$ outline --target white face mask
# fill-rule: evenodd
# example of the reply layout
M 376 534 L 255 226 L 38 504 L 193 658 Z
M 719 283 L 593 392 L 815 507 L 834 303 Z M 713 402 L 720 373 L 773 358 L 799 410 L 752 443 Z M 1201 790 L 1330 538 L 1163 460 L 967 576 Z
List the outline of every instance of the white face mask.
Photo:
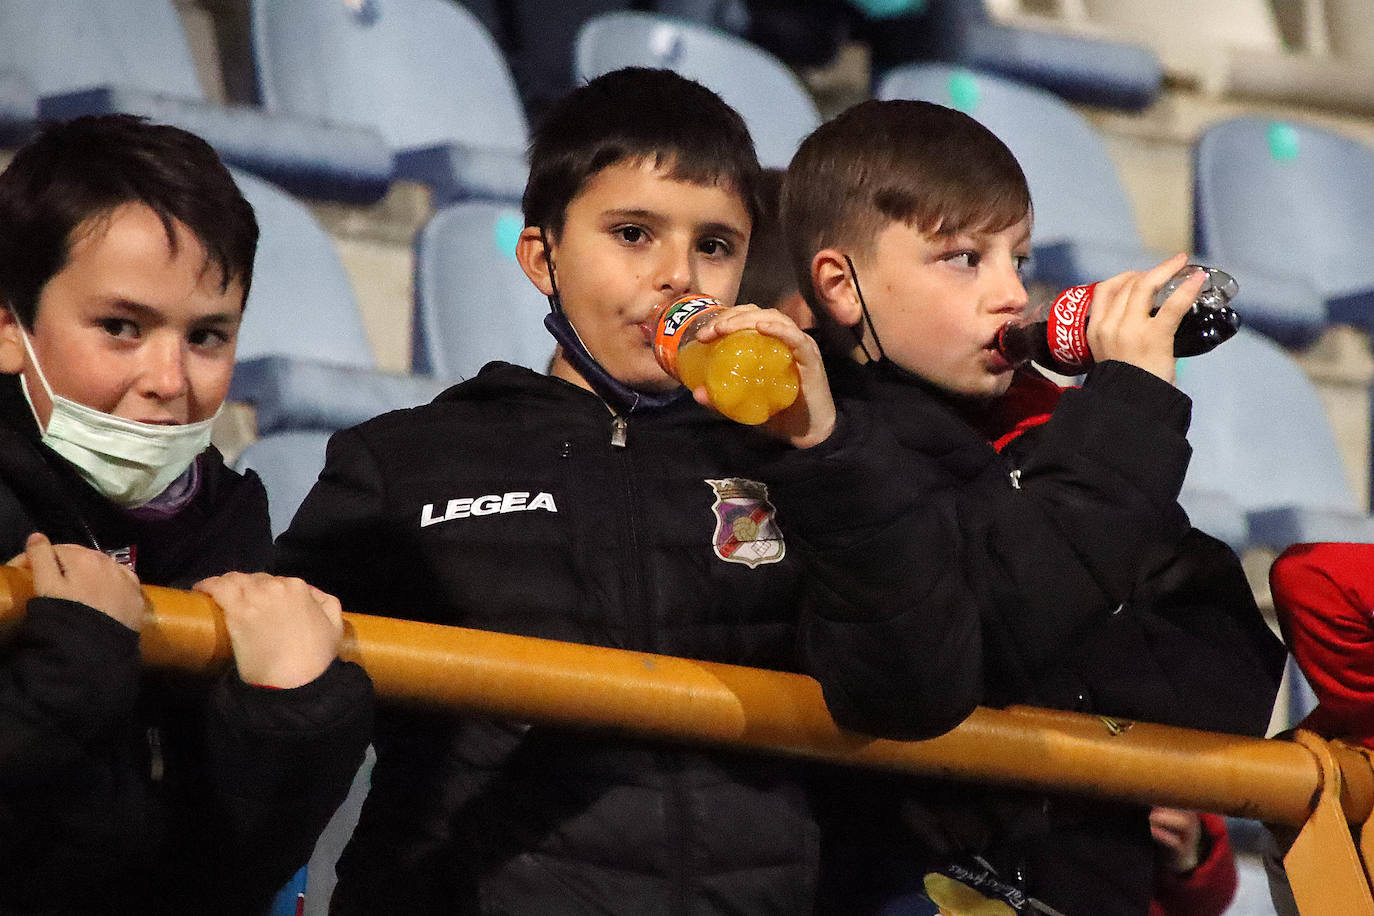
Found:
M 20 323 L 19 328 L 27 352 L 52 406 L 46 429 L 39 418 L 25 380 L 21 373 L 21 387 L 42 433 L 42 443 L 71 463 L 85 480 L 107 499 L 122 507 L 134 508 L 152 501 L 185 472 L 198 455 L 209 446 L 214 417 L 199 422 L 177 425 L 151 424 L 120 418 L 54 394 L 37 360 L 28 337 Z

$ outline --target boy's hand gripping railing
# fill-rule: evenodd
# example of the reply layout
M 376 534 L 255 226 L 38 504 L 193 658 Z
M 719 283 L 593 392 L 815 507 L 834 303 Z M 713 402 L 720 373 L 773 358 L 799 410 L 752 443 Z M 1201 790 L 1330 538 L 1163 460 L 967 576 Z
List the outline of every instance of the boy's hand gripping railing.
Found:
M 371 616 L 346 614 L 342 657 L 363 664 L 382 699 L 440 705 L 455 710 L 566 726 L 616 731 L 963 780 L 1210 811 L 1301 828 L 1285 863 L 1303 913 L 1374 914 L 1374 898 L 1363 862 L 1374 856 L 1374 827 L 1367 827 L 1374 804 L 1374 772 L 1365 753 L 1300 732 L 1295 742 L 1268 741 L 1026 707 L 978 709 L 953 731 L 920 743 L 883 740 L 843 731 L 830 719 L 816 681 L 799 675 Z M 200 593 L 144 586 L 151 613 L 139 640 L 145 665 L 209 673 L 224 668 L 232 657 L 220 610 Z M 17 626 L 32 588 L 27 572 L 0 566 L 0 634 Z M 1359 828 L 1358 850 L 1349 825 Z

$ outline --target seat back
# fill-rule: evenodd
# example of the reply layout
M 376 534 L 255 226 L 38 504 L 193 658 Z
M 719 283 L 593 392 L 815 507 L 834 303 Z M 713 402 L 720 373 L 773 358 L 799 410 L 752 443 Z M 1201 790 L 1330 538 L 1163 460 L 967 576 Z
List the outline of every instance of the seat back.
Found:
M 308 207 L 292 196 L 265 181 L 238 170 L 233 170 L 237 185 L 256 212 L 260 234 L 252 283 L 239 339 L 237 357 L 240 361 L 265 356 L 283 356 L 369 369 L 376 365 L 352 286 L 329 233 L 316 220 Z
M 1333 54 L 1341 58 L 1368 63 L 1374 62 L 1374 19 L 1369 14 L 1370 10 L 1365 0 L 1324 0 L 1323 9 L 1327 37 Z
M 523 150 L 529 129 L 509 70 L 494 40 L 474 15 L 453 0 L 334 0 L 330 2 L 286 2 L 253 0 L 251 44 L 262 102 L 268 109 L 340 123 L 376 127 L 396 151 L 454 143 L 480 147 Z
M 268 494 L 270 526 L 274 538 L 286 529 L 303 500 L 315 483 L 325 463 L 325 451 L 331 431 L 309 429 L 277 431 L 253 442 L 245 448 L 234 463 L 235 468 L 241 471 L 252 469 L 261 477 Z
M 0 57 L 7 69 L 19 72 L 39 95 L 51 95 L 106 85 L 117 85 L 191 99 L 204 99 L 185 30 L 171 0 L 0 0 Z
M 1166 54 L 1182 46 L 1202 52 L 1208 46 L 1215 53 L 1226 47 L 1241 47 L 1269 51 L 1283 51 L 1283 37 L 1273 5 L 1269 0 L 1209 0 L 1204 4 L 1191 0 L 1153 0 L 1149 4 L 1135 0 L 1081 0 L 1089 21 L 1114 32 L 1122 38 L 1144 42 Z
M 1374 150 L 1315 125 L 1248 117 L 1226 120 L 1207 127 L 1199 137 L 1194 150 L 1194 244 L 1220 264 L 1252 264 L 1278 275 L 1304 280 L 1329 301 L 1374 290 L 1374 217 Z
M 582 25 L 576 40 L 574 56 L 575 75 L 584 81 L 621 67 L 639 66 L 671 69 L 710 88 L 740 113 L 750 130 L 761 163 L 766 167 L 786 167 L 801 140 L 821 123 L 820 113 L 804 86 L 779 60 L 760 48 L 728 33 L 694 22 L 650 13 L 620 12 L 595 16 Z
M 1317 391 L 1300 366 L 1280 346 L 1262 334 L 1242 328 L 1235 337 L 1208 354 L 1179 362 L 1178 385 L 1194 402 L 1189 438 L 1193 451 L 1185 486 L 1193 490 L 1229 494 L 1243 510 L 1252 511 L 1275 507 L 1294 507 L 1364 513 L 1346 476 L 1339 449 Z
M 1128 262 L 1093 277 L 1065 276 L 1045 278 L 1069 282 L 1101 279 L 1122 269 L 1147 267 L 1149 256 L 1140 236 L 1129 199 L 1101 136 L 1080 113 L 1052 93 L 991 75 L 940 64 L 916 64 L 894 68 L 883 77 L 877 91 L 878 98 L 924 100 L 964 111 L 988 128 L 1008 146 L 1024 170 L 1031 192 L 1034 211 L 1033 241 L 1038 250 L 1065 243 L 1117 248 Z
M 486 362 L 499 359 L 544 372 L 555 343 L 542 324 L 549 307 L 545 298 L 527 278 L 515 258 L 515 244 L 524 223 L 518 210 L 492 203 L 462 202 L 438 210 L 417 237 L 413 358 L 416 371 L 454 379 L 474 376 Z

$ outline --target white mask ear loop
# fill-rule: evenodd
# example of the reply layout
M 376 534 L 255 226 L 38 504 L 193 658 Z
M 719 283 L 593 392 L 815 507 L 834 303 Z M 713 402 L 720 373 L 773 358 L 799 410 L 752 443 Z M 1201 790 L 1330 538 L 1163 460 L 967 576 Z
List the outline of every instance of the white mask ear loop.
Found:
M 46 378 L 25 333 L 25 347 L 50 400 L 51 409 L 47 425 L 40 421 L 25 379 L 21 376 L 21 386 L 39 427 L 41 443 L 71 464 L 94 489 L 117 505 L 132 508 L 148 503 L 180 477 L 209 445 L 214 417 L 201 421 L 175 425 L 150 424 L 119 417 L 55 394 Z
M 12 307 L 8 307 L 15 321 L 25 350 L 51 405 L 55 403 L 55 396 L 32 347 L 31 340 L 18 315 L 14 312 Z M 46 433 L 45 425 L 40 418 L 33 401 L 25 373 L 21 371 L 19 375 L 20 386 L 40 433 Z

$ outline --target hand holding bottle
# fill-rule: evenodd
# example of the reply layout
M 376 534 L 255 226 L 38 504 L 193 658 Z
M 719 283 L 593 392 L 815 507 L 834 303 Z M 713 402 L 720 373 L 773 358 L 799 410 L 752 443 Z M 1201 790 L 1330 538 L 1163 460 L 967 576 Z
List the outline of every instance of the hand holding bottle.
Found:
M 1192 306 L 1207 279 L 1205 271 L 1196 269 L 1184 276 L 1176 289 L 1161 302 L 1156 303 L 1156 293 L 1186 265 L 1186 256 L 1179 254 L 1145 272 L 1127 272 L 1097 284 L 1092 301 L 1092 321 L 1086 328 L 1088 345 L 1098 360 L 1115 360 L 1135 365 L 1171 383 L 1175 380 L 1175 340 L 1181 320 Z
M 1235 334 L 1240 325 L 1240 317 L 1228 304 L 1239 288 L 1235 280 L 1221 270 L 1185 264 L 1184 255 L 1178 255 L 1149 271 L 1124 273 L 1102 283 L 1073 287 L 1059 294 L 1045 319 L 1011 322 L 998 332 L 997 347 L 1013 366 L 1029 360 L 1066 375 L 1077 375 L 1099 360 L 1112 359 L 1132 363 L 1171 382 L 1175 376 L 1173 358 L 1206 353 Z
M 750 305 L 727 308 L 708 296 L 688 295 L 662 307 L 655 317 L 655 354 L 663 368 L 690 388 L 698 401 L 737 421 L 752 425 L 766 424 L 768 430 L 799 447 L 814 445 L 828 437 L 835 424 L 835 408 L 816 343 L 782 312 Z

